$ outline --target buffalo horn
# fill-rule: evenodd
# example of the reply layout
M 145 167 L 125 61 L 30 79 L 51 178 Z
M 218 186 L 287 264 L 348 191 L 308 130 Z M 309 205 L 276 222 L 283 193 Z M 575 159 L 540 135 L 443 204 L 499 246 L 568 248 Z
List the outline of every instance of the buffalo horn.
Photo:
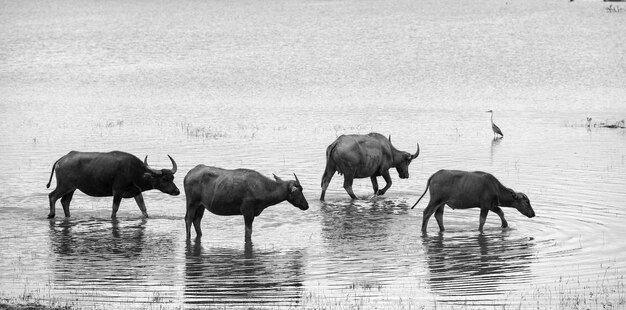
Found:
M 296 185 L 299 187 L 301 187 L 300 183 L 296 174 L 294 172 L 294 176 L 296 180 Z
M 274 174 L 273 175 L 274 177 L 277 182 L 284 182 L 283 179 L 282 179 Z
M 418 144 L 417 142 L 417 150 L 415 154 L 411 156 L 411 159 L 413 159 L 417 158 L 420 152 L 419 142 Z
M 172 167 L 173 166 L 171 170 L 173 175 L 174 174 L 175 174 L 177 170 L 177 165 L 176 163 L 170 155 L 168 155 L 169 158 L 172 163 Z
M 144 159 L 144 163 L 146 167 L 146 169 L 150 170 L 153 174 L 161 175 L 162 173 L 161 171 L 150 167 L 147 161 L 147 156 L 148 158 L 147 154 L 146 157 Z

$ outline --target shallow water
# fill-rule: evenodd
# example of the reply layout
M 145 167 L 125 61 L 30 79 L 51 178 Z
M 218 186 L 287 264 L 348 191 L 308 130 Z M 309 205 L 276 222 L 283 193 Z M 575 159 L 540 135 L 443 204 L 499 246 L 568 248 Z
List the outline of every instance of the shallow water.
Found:
M 0 12 L 0 171 L 0 298 L 71 304 L 81 308 L 197 307 L 202 305 L 330 308 L 356 304 L 364 308 L 454 306 L 570 307 L 575 303 L 592 308 L 624 306 L 626 191 L 626 130 L 586 127 L 585 117 L 593 117 L 593 125 L 626 118 L 626 74 L 624 13 L 606 13 L 602 2 L 482 1 L 469 3 L 392 1 L 383 3 L 364 1 L 177 2 L 73 2 L 57 1 L 3 2 Z M 284 202 L 269 208 L 254 221 L 253 244 L 244 244 L 243 218 L 204 214 L 202 240 L 184 241 L 185 198 L 152 191 L 143 194 L 151 218 L 143 219 L 133 199 L 123 201 L 116 221 L 109 218 L 112 199 L 74 195 L 71 218 L 63 218 L 59 203 L 55 220 L 48 220 L 47 182 L 53 162 L 71 150 L 105 151 L 118 149 L 149 158 L 152 167 L 169 167 L 168 153 L 179 163 L 175 181 L 181 190 L 184 174 L 198 163 L 229 168 L 245 167 L 289 179 L 297 173 L 311 208 L 304 212 Z M 511 228 L 501 229 L 499 217 L 490 213 L 483 235 L 478 232 L 478 210 L 445 210 L 446 231 L 438 235 L 436 221 L 431 219 L 427 236 L 418 231 L 428 196 L 411 210 L 431 174 L 442 168 L 492 172 L 504 185 L 527 194 L 537 215 L 530 220 L 512 209 L 503 209 Z M 410 179 L 402 180 L 392 171 L 393 185 L 383 197 L 373 197 L 369 179 L 355 180 L 354 191 L 360 199 L 351 201 L 342 187 L 342 176 L 334 175 L 324 203 L 318 201 L 326 148 L 339 134 L 374 132 L 390 135 L 396 148 L 412 152 L 419 141 L 422 153 L 410 166 Z M 492 140 L 488 109 L 506 137 Z

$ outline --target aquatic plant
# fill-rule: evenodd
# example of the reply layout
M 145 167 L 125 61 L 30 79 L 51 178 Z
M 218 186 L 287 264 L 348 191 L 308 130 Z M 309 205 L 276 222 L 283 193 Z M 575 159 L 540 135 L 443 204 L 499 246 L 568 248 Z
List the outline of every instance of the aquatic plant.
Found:
M 194 126 L 193 124 L 186 122 L 181 122 L 181 129 L 184 134 L 189 137 L 193 137 L 207 139 L 218 139 L 227 137 L 228 135 L 226 132 L 210 126 Z
M 623 9 L 617 5 L 615 6 L 611 4 L 609 6 L 605 7 L 605 11 L 608 13 L 619 13 L 623 11 Z
M 453 300 L 447 300 L 443 297 L 422 297 L 409 294 L 405 298 L 385 295 L 386 286 L 377 281 L 357 281 L 346 285 L 340 294 L 320 288 L 299 293 L 299 298 L 289 302 L 263 303 L 261 307 L 256 300 L 234 304 L 227 301 L 213 300 L 206 304 L 193 305 L 209 309 L 258 309 L 277 310 L 314 309 L 337 310 L 394 309 L 550 309 L 624 309 L 626 305 L 626 285 L 623 274 L 620 269 L 610 266 L 600 266 L 604 272 L 597 275 L 597 279 L 582 279 L 577 274 L 561 275 L 551 283 L 533 284 L 520 290 L 512 291 L 492 300 L 462 300 L 460 295 Z M 125 300 L 120 302 L 86 301 L 72 301 L 72 296 L 76 297 L 86 293 L 79 291 L 71 292 L 69 299 L 54 297 L 51 282 L 43 288 L 35 289 L 25 287 L 18 297 L 7 297 L 0 291 L 0 309 L 23 310 L 27 309 L 46 310 L 95 309 L 186 309 L 184 301 L 163 296 L 159 293 L 154 293 L 149 301 Z M 412 285 L 403 288 L 408 292 L 424 289 Z
M 626 128 L 625 125 L 625 120 L 621 120 L 616 122 L 615 123 L 609 124 L 606 122 L 602 123 L 600 126 L 600 127 L 609 128 Z
M 610 128 L 616 129 L 617 128 L 626 128 L 626 120 L 623 119 L 618 121 L 611 121 L 607 120 L 596 122 L 592 122 L 593 119 L 591 117 L 587 117 L 585 123 L 576 122 L 572 122 L 566 121 L 564 124 L 565 127 L 574 127 L 572 128 L 581 127 L 585 127 L 589 128 L 593 127 Z
M 99 128 L 103 127 L 108 128 L 116 127 L 120 127 L 124 124 L 124 120 L 107 120 L 103 122 L 105 123 L 98 122 L 94 125 Z
M 342 134 L 351 133 L 365 133 L 373 131 L 373 126 L 365 124 L 361 124 L 350 126 L 345 126 L 340 124 L 336 124 L 332 126 L 336 136 L 337 137 Z
M 0 309 L 15 310 L 69 310 L 73 307 L 69 304 L 64 304 L 60 302 L 52 300 L 46 301 L 41 301 L 33 297 L 31 293 L 22 295 L 18 298 L 12 298 L 0 297 Z

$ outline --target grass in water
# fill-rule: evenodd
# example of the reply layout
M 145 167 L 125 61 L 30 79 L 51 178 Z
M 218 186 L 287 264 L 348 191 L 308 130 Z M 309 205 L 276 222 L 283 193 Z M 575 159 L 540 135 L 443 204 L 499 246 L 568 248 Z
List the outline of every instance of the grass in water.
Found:
M 441 299 L 436 295 L 399 297 L 395 296 L 385 296 L 384 287 L 376 282 L 356 282 L 341 291 L 305 291 L 294 301 L 286 303 L 260 303 L 256 301 L 229 303 L 217 299 L 205 304 L 193 304 L 202 308 L 213 309 L 294 309 L 355 310 L 380 309 L 546 309 L 624 309 L 626 305 L 626 287 L 623 276 L 617 269 L 608 267 L 602 275 L 598 275 L 597 279 L 581 279 L 576 276 L 562 276 L 551 283 L 533 285 L 520 291 L 516 290 L 487 301 L 483 300 L 477 301 L 460 301 L 463 296 L 458 296 L 457 301 L 448 301 Z M 22 310 L 27 309 L 50 310 L 91 309 L 132 309 L 136 308 L 147 309 L 182 309 L 186 307 L 181 300 L 173 300 L 156 295 L 151 301 L 143 303 L 103 303 L 77 299 L 70 301 L 52 296 L 51 287 L 47 287 L 50 292 L 25 292 L 16 298 L 0 297 L 0 309 Z M 80 297 L 81 291 L 70 294 L 75 297 Z M 414 290 L 408 289 L 407 294 Z

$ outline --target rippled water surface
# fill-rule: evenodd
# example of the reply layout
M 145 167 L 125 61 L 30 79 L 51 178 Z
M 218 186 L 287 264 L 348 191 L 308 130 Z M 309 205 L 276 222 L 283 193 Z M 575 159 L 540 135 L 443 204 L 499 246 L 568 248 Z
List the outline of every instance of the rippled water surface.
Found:
M 626 27 L 626 13 L 608 13 L 600 1 L 382 1 L 89 1 L 1 1 L 0 30 L 0 299 L 69 305 L 79 308 L 194 308 L 203 306 L 289 308 L 416 308 L 423 307 L 626 308 L 625 270 L 626 172 L 626 131 L 599 127 L 626 118 Z M 204 237 L 186 242 L 184 232 L 185 197 L 152 191 L 143 193 L 150 218 L 144 220 L 133 199 L 123 201 L 116 220 L 109 219 L 112 199 L 75 194 L 71 204 L 72 218 L 64 218 L 58 202 L 56 219 L 48 220 L 48 180 L 53 162 L 71 150 L 94 151 L 123 150 L 149 160 L 151 166 L 169 168 L 168 153 L 179 163 L 175 181 L 181 190 L 184 175 L 198 163 L 231 168 L 245 167 L 289 179 L 297 173 L 311 208 L 304 212 L 285 202 L 267 209 L 254 222 L 253 242 L 245 244 L 243 217 L 220 217 L 206 213 L 202 222 Z M 445 210 L 446 231 L 440 234 L 432 218 L 426 236 L 419 231 L 428 195 L 412 210 L 430 175 L 440 169 L 482 170 L 493 173 L 504 185 L 527 194 L 537 215 L 530 220 L 513 209 L 503 208 L 510 227 L 502 230 L 498 216 L 490 214 L 483 234 L 477 231 L 479 210 Z M 390 136 L 396 148 L 413 152 L 418 141 L 422 151 L 410 167 L 410 178 L 403 180 L 392 170 L 393 185 L 384 196 L 374 197 L 369 179 L 357 179 L 353 187 L 359 199 L 352 201 L 342 188 L 342 175 L 333 177 L 324 203 L 318 201 L 326 147 L 340 134 L 375 132 Z M 491 108 L 505 138 L 493 141 L 488 112 Z M 588 129 L 585 117 L 593 117 Z

